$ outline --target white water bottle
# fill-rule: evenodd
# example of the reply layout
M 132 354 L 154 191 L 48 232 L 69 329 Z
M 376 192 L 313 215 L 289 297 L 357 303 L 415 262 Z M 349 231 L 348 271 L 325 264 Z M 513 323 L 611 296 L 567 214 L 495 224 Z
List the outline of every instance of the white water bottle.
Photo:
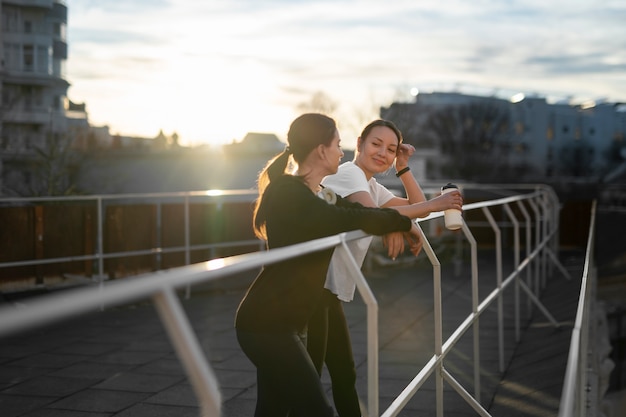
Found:
M 447 229 L 452 230 L 457 230 L 461 228 L 463 224 L 462 213 L 460 210 L 454 209 L 449 209 L 444 211 L 444 215 L 445 225 Z M 458 190 L 458 186 L 452 183 L 448 183 L 441 188 L 442 194 L 449 192 Z

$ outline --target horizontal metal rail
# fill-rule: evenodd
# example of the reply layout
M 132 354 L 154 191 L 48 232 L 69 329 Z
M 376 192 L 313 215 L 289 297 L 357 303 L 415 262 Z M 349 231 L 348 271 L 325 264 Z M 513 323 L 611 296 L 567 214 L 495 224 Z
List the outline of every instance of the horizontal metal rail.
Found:
M 356 231 L 347 236 L 337 235 L 288 247 L 218 259 L 151 274 L 144 274 L 118 281 L 112 281 L 100 288 L 84 287 L 49 295 L 33 302 L 28 308 L 22 309 L 7 307 L 0 308 L 0 336 L 75 317 L 79 314 L 95 310 L 100 306 L 109 307 L 129 303 L 147 298 L 153 299 L 179 357 L 189 377 L 202 408 L 204 416 L 220 416 L 220 396 L 217 382 L 186 317 L 173 290 L 184 287 L 217 280 L 227 276 L 309 253 L 340 245 L 344 239 L 353 239 L 364 237 L 365 233 Z
M 81 203 L 92 203 L 96 205 L 97 213 L 97 218 L 95 242 L 95 253 L 86 255 L 53 257 L 43 259 L 0 262 L 0 268 L 47 265 L 67 262 L 84 261 L 98 261 L 98 272 L 94 279 L 101 282 L 105 281 L 104 266 L 104 261 L 108 259 L 117 259 L 135 256 L 168 254 L 173 253 L 185 253 L 185 265 L 190 264 L 190 252 L 202 250 L 215 250 L 221 248 L 258 246 L 260 251 L 264 246 L 264 242 L 255 239 L 207 244 L 191 244 L 189 238 L 190 233 L 189 206 L 191 199 L 200 200 L 209 200 L 210 203 L 218 205 L 227 202 L 252 202 L 257 196 L 257 192 L 253 190 L 209 190 L 205 191 L 165 193 L 93 195 L 94 196 L 64 196 L 56 197 L 0 198 L 0 206 L 31 206 L 43 203 L 60 203 L 64 204 Z M 148 202 L 158 204 L 174 201 L 184 204 L 185 246 L 167 247 L 156 247 L 139 250 L 119 252 L 104 252 L 104 207 L 114 202 L 118 204 L 135 204 Z
M 578 306 L 571 338 L 569 353 L 559 409 L 558 417 L 582 417 L 588 415 L 586 406 L 588 393 L 587 366 L 586 367 L 589 344 L 588 334 L 591 305 L 591 299 L 590 295 L 595 279 L 595 264 L 594 260 L 596 207 L 597 203 L 595 200 L 592 205 L 588 238 Z
M 480 315 L 486 311 L 488 306 L 495 300 L 501 301 L 504 289 L 513 281 L 522 287 L 532 301 L 552 323 L 557 328 L 559 324 L 539 301 L 538 294 L 533 293 L 530 287 L 521 280 L 521 272 L 535 261 L 544 259 L 541 255 L 546 252 L 558 229 L 558 211 L 552 209 L 559 204 L 554 193 L 547 192 L 549 204 L 543 205 L 544 210 L 541 214 L 537 211 L 537 223 L 541 222 L 541 216 L 545 219 L 552 217 L 550 232 L 544 235 L 532 252 L 528 253 L 524 260 L 519 261 L 519 222 L 514 220 L 516 257 L 514 271 L 502 282 L 502 262 L 497 262 L 498 285 L 480 304 L 478 298 L 478 271 L 476 255 L 476 242 L 465 222 L 463 226 L 463 233 L 472 246 L 471 266 L 472 278 L 472 311 L 444 343 L 442 336 L 441 265 L 430 244 L 424 235 L 424 250 L 433 267 L 434 293 L 435 343 L 434 355 L 384 412 L 382 417 L 393 417 L 398 415 L 428 378 L 434 373 L 436 394 L 437 416 L 443 417 L 443 382 L 450 384 L 469 405 L 481 416 L 491 416 L 480 402 L 480 365 L 478 328 Z M 474 352 L 474 394 L 473 396 L 445 369 L 444 360 L 458 341 L 471 328 L 473 328 Z M 465 205 L 464 211 L 478 209 L 485 210 L 489 207 L 502 206 L 506 208 L 513 203 L 519 204 L 526 202 L 532 205 L 536 199 L 546 198 L 546 189 L 532 193 Z M 502 367 L 503 340 L 502 336 L 503 330 L 499 324 L 499 341 L 500 363 Z M 501 256 L 500 233 L 496 233 L 496 249 L 498 260 Z M 497 224 L 488 213 L 487 217 L 494 230 L 499 230 Z M 441 213 L 434 213 L 423 220 L 441 216 Z M 502 320 L 502 309 L 498 307 L 498 321 Z M 514 303 L 519 304 L 518 295 L 516 291 Z M 510 209 L 506 211 L 509 216 L 514 215 Z M 550 257 L 557 264 L 559 259 Z M 516 313 L 516 324 L 520 321 Z

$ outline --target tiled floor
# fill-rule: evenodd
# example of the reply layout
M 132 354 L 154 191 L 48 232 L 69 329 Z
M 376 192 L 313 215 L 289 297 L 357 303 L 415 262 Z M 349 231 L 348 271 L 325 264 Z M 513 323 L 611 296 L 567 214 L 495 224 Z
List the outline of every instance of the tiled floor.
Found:
M 64 322 L 0 340 L 0 417 L 24 416 L 31 417 L 199 416 L 198 402 L 152 305 L 147 303 L 99 311 Z M 561 390 L 582 270 L 582 256 L 575 255 L 566 265 L 574 279 L 567 281 L 556 269 L 542 294 L 542 301 L 562 326 L 555 330 L 536 309 L 529 318 L 524 298 L 521 342 L 515 344 L 513 286 L 506 290 L 503 304 L 504 318 L 504 373 L 500 372 L 496 307 L 495 301 L 480 319 L 479 343 L 480 403 L 494 416 L 556 416 Z M 431 268 L 422 263 L 416 267 L 376 270 L 367 276 L 379 305 L 379 412 L 383 413 L 433 354 L 433 281 Z M 224 287 L 213 286 L 194 289 L 192 297 L 183 304 L 220 384 L 223 403 L 222 417 L 253 416 L 256 396 L 255 369 L 240 350 L 233 329 L 234 311 L 254 273 L 237 276 Z M 442 268 L 443 331 L 445 339 L 471 312 L 471 290 L 469 270 L 455 277 L 445 264 Z M 358 367 L 358 389 L 365 405 L 367 400 L 366 308 L 358 296 L 354 302 L 345 305 Z M 473 331 L 468 330 L 444 362 L 444 367 L 470 394 L 475 394 Z M 433 416 L 435 408 L 434 378 L 432 375 L 399 415 L 404 416 Z M 478 415 L 448 384 L 444 384 L 444 415 L 457 417 Z M 480 300 L 488 295 L 495 282 L 492 259 L 480 257 Z M 329 380 L 326 374 L 322 379 L 330 394 Z M 31 301 L 27 298 L 18 301 L 26 306 Z

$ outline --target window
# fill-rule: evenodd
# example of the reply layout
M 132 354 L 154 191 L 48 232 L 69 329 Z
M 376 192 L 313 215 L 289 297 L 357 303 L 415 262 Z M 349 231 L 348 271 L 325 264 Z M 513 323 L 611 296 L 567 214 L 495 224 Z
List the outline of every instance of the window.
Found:
M 8 43 L 4 43 L 4 67 L 8 70 L 20 70 L 20 49 L 21 49 L 19 44 Z
M 3 3 L 2 10 L 2 32 L 18 32 L 20 16 L 18 9 L 8 6 L 7 8 Z
M 31 110 L 33 106 L 33 90 L 31 86 L 24 86 L 22 89 L 22 98 L 23 106 L 24 110 Z
M 25 20 L 24 23 L 24 33 L 32 33 L 32 22 L 27 20 Z
M 53 26 L 53 36 L 57 39 L 59 39 L 65 41 L 66 37 L 66 26 L 64 23 L 58 22 L 54 22 L 52 28 Z
M 52 107 L 54 110 L 58 110 L 62 107 L 60 105 L 61 101 L 61 97 L 57 95 L 54 95 L 52 99 Z
M 50 60 L 51 52 L 51 48 L 43 46 L 37 46 L 37 72 L 41 73 L 50 74 L 51 72 L 51 58 Z
M 23 70 L 26 71 L 32 72 L 34 68 L 34 49 L 33 45 L 24 45 L 23 48 Z

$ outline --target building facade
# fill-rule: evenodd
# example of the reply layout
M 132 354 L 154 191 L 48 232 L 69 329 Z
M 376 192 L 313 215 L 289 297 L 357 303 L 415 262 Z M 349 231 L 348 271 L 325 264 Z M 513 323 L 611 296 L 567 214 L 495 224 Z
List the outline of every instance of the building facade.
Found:
M 445 138 L 440 137 L 442 129 L 434 127 L 433 119 L 445 119 L 441 115 L 446 114 L 445 121 L 458 146 L 469 140 L 471 135 L 479 136 L 483 142 L 485 153 L 497 145 L 503 150 L 498 154 L 492 154 L 510 166 L 519 168 L 511 171 L 520 181 L 546 181 L 576 178 L 601 182 L 626 163 L 626 105 L 619 103 L 591 103 L 584 105 L 573 105 L 566 103 L 549 103 L 544 97 L 526 97 L 518 95 L 508 100 L 492 96 L 475 96 L 451 92 L 436 92 L 417 95 L 413 103 L 393 103 L 388 107 L 381 108 L 381 117 L 394 121 L 400 126 L 406 139 L 434 155 L 427 170 L 431 178 L 442 177 L 448 155 L 444 149 Z M 493 126 L 499 117 L 502 122 L 496 131 L 489 135 L 489 126 Z M 493 144 L 487 142 L 492 139 L 499 143 Z M 490 107 L 490 112 L 483 111 L 485 107 Z M 483 129 L 477 129 L 474 125 L 480 125 Z M 476 107 L 472 110 L 466 110 L 472 106 Z
M 2 18 L 0 37 L 1 59 L 0 72 L 0 84 L 2 103 L 0 115 L 0 177 L 5 181 L 16 180 L 6 177 L 20 174 L 10 165 L 28 166 L 31 162 L 36 149 L 42 149 L 46 147 L 51 138 L 66 136 L 67 128 L 66 108 L 68 83 L 65 79 L 65 70 L 68 53 L 66 36 L 67 28 L 67 7 L 61 0 L 2 0 L 0 7 Z M 30 178 L 21 178 L 27 182 Z

